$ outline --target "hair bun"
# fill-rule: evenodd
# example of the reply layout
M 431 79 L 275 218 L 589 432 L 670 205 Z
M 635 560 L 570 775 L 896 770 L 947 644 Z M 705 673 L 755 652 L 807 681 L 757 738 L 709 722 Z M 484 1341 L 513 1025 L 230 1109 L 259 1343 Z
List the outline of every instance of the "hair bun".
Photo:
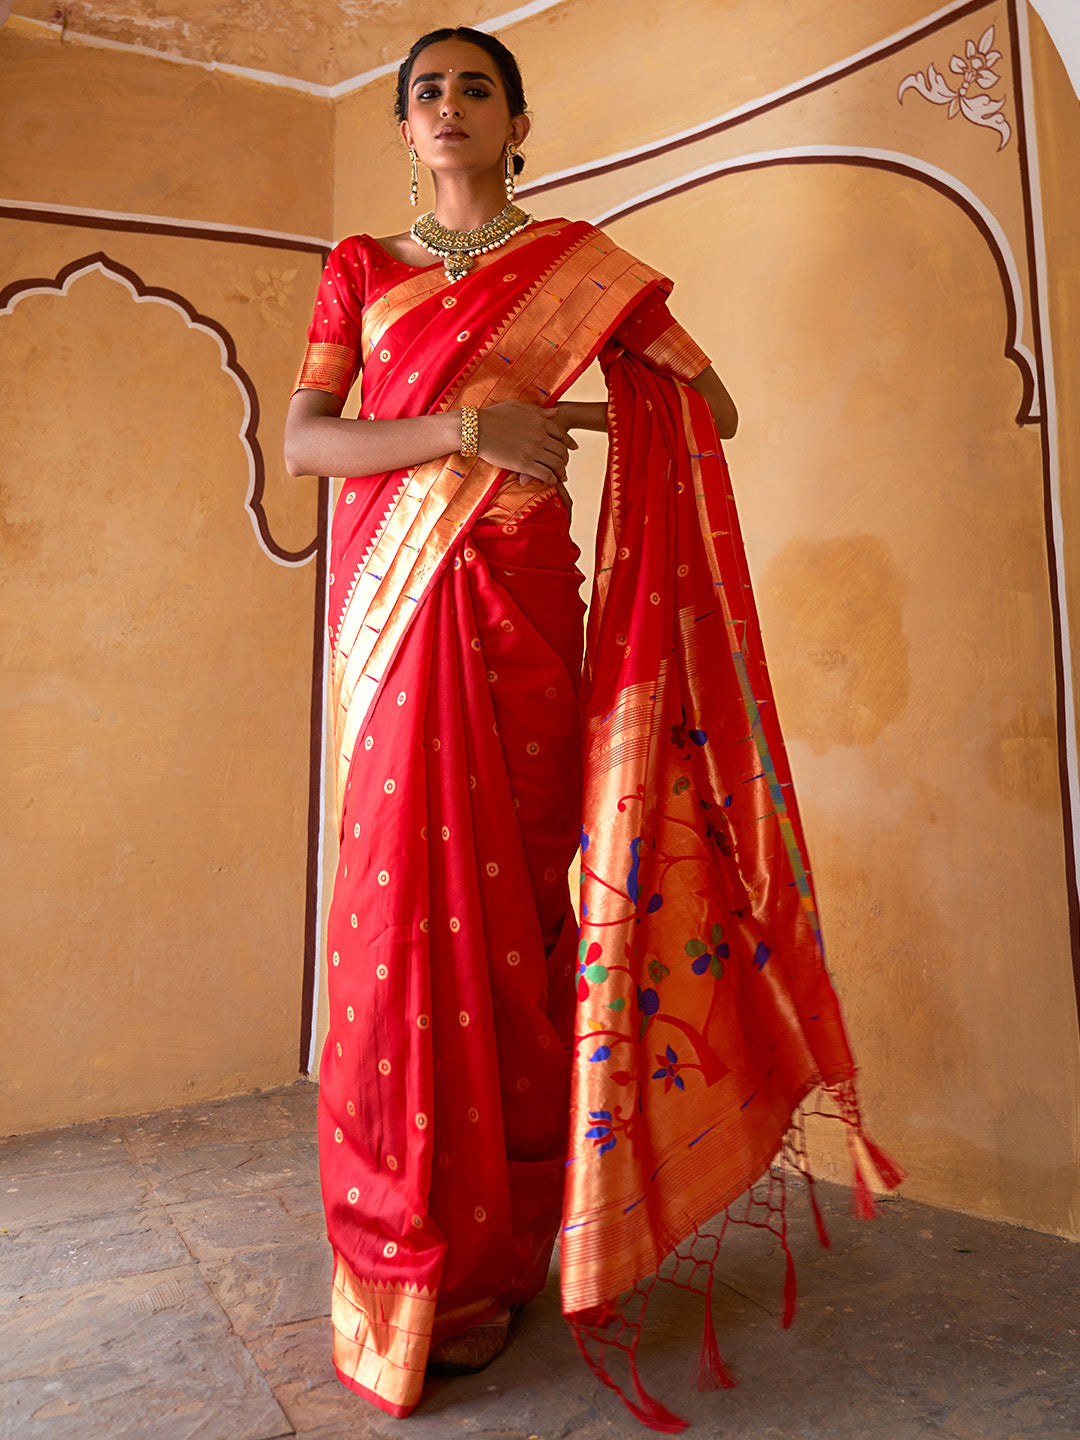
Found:
M 525 158 L 519 151 L 515 151 L 512 160 L 514 171 L 516 175 L 520 175 L 525 167 Z

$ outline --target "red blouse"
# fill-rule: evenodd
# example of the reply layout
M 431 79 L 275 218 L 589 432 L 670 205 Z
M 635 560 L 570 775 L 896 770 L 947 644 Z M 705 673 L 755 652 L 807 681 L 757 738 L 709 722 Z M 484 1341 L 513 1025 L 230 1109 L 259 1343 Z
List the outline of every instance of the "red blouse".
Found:
M 362 369 L 362 328 L 365 306 L 401 279 L 402 271 L 418 275 L 425 267 L 415 267 L 392 256 L 367 234 L 346 238 L 333 249 L 324 268 L 308 333 L 308 344 L 295 388 L 319 390 L 336 395 L 344 402 Z M 654 289 L 615 330 L 614 339 L 658 372 L 688 383 L 709 367 L 709 358 L 669 312 L 664 295 Z

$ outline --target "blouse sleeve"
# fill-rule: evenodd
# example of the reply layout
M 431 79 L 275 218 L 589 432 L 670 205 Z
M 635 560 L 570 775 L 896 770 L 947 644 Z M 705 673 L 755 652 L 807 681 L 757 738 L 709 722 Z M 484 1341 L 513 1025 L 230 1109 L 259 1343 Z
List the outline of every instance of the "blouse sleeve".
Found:
M 308 343 L 295 388 L 319 390 L 336 395 L 344 402 L 361 368 L 361 330 L 364 288 L 364 277 L 355 241 L 346 239 L 331 252 L 323 272 L 308 333 Z
M 664 295 L 655 289 L 622 323 L 615 332 L 614 338 L 633 354 L 659 372 L 688 383 L 709 367 L 711 360 L 668 311 Z

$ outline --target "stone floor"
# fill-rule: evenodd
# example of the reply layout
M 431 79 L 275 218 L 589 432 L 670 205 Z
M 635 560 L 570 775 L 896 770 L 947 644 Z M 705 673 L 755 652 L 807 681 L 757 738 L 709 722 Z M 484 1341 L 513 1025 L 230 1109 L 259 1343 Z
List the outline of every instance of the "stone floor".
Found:
M 524 1440 L 613 1440 L 647 1434 L 588 1373 L 559 1314 L 557 1281 L 516 1320 L 510 1347 L 496 1363 L 477 1377 L 429 1380 L 422 1405 L 408 1421 L 392 1420 L 367 1406 L 336 1382 L 329 1363 L 328 1262 L 319 1198 L 314 1130 L 315 1088 L 302 1081 L 286 1089 L 164 1113 L 0 1140 L 0 1437 L 10 1440 L 270 1440 L 274 1437 Z M 759 1440 L 1074 1440 L 1080 1437 L 1080 1245 L 899 1200 L 886 1203 L 873 1226 L 851 1220 L 846 1192 L 821 1185 L 834 1248 L 820 1252 L 801 1213 L 792 1228 L 800 1278 L 800 1314 L 788 1332 L 778 1326 L 781 1268 L 762 1236 L 738 1237 L 727 1253 L 714 1307 L 721 1350 L 743 1382 L 732 1391 L 699 1393 L 690 1382 L 701 1326 L 699 1311 L 677 1292 L 658 1297 L 642 1366 L 652 1391 L 692 1422 L 692 1434 Z

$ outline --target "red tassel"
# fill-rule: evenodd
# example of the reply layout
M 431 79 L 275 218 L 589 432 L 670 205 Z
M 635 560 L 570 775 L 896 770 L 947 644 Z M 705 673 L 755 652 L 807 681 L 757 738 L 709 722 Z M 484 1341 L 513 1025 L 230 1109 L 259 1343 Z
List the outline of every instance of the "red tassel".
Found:
M 710 1292 L 706 1300 L 705 1316 L 701 1348 L 699 1354 L 697 1377 L 697 1389 L 701 1391 L 734 1388 L 738 1383 L 737 1379 L 724 1362 L 720 1353 L 711 1310 L 711 1283 Z
M 856 1218 L 862 1220 L 871 1220 L 875 1218 L 876 1210 L 874 1198 L 852 1146 L 853 1188 L 853 1209 Z
M 808 1189 L 808 1195 L 811 1209 L 819 1242 L 822 1248 L 831 1248 L 831 1240 L 828 1234 L 816 1195 L 814 1178 L 811 1174 L 807 1173 L 806 1177 Z
M 628 1408 L 643 1424 L 661 1433 L 678 1434 L 687 1428 L 688 1422 L 675 1414 L 645 1391 L 640 1379 L 634 1359 L 631 1355 L 630 1360 L 631 1376 L 641 1404 L 637 1405 L 622 1396 Z M 613 1382 L 609 1382 L 617 1389 Z
M 784 1288 L 784 1308 L 781 1321 L 782 1328 L 789 1328 L 794 1320 L 797 1302 L 797 1282 L 794 1261 L 789 1248 L 785 1242 L 786 1270 Z
M 862 1133 L 860 1137 L 867 1154 L 883 1185 L 888 1190 L 895 1190 L 906 1178 L 907 1172 L 880 1149 L 866 1134 Z
M 595 1357 L 591 1354 L 585 1342 L 586 1327 L 578 1323 L 577 1316 L 568 1316 L 579 1350 L 594 1375 L 606 1386 L 616 1392 L 632 1415 L 643 1424 L 661 1433 L 678 1434 L 687 1428 L 688 1423 L 646 1393 L 640 1380 L 633 1354 L 627 1352 L 632 1379 L 641 1403 L 637 1404 L 629 1398 L 620 1386 L 609 1374 L 603 1359 L 604 1341 L 593 1332 L 592 1338 L 600 1344 L 601 1356 Z

